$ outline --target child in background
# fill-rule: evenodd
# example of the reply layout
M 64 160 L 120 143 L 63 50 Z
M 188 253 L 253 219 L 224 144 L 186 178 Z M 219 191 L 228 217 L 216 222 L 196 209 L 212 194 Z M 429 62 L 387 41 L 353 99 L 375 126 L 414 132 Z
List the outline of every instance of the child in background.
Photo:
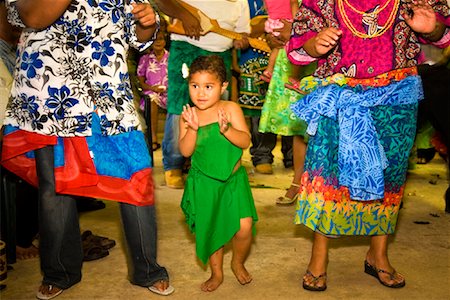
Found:
M 258 219 L 246 171 L 241 164 L 242 151 L 250 145 L 250 134 L 242 110 L 235 102 L 221 100 L 221 95 L 227 87 L 225 65 L 222 58 L 215 55 L 200 56 L 194 60 L 190 67 L 188 80 L 190 97 L 196 107 L 184 106 L 180 121 L 179 149 L 184 157 L 191 157 L 191 166 L 187 179 L 181 205 L 190 229 L 196 235 L 196 254 L 204 264 L 210 259 L 211 277 L 201 285 L 201 289 L 206 292 L 215 291 L 223 281 L 223 259 L 225 243 L 232 240 L 233 255 L 231 263 L 231 268 L 237 279 L 243 285 L 251 282 L 252 278 L 244 266 L 251 247 L 253 226 Z
M 284 22 L 292 22 L 294 17 L 297 12 L 299 8 L 299 4 L 298 0 L 264 0 L 269 17 L 265 24 L 265 31 L 277 37 L 281 33 L 278 31 L 284 27 Z M 261 79 L 267 82 L 270 82 L 275 64 L 277 56 L 278 56 L 279 48 L 273 48 L 271 53 L 269 57 L 269 63 L 266 69 L 261 76 Z M 298 87 L 292 85 L 296 82 L 300 71 L 297 66 L 293 65 L 291 71 L 289 82 L 285 84 L 287 88 L 291 88 L 294 89 Z
M 166 45 L 167 33 L 166 28 L 167 26 L 163 18 L 161 20 L 161 26 L 156 39 L 146 54 L 142 55 L 137 66 L 137 75 L 144 94 L 149 96 L 141 99 L 140 107 L 143 111 L 145 108 L 145 100 L 150 99 L 151 110 L 150 119 L 152 139 L 152 150 L 154 151 L 158 150 L 161 146 L 158 140 L 157 134 L 158 130 L 158 106 L 166 110 L 167 98 L 167 88 L 168 82 L 167 69 L 167 65 L 169 53 L 166 49 Z

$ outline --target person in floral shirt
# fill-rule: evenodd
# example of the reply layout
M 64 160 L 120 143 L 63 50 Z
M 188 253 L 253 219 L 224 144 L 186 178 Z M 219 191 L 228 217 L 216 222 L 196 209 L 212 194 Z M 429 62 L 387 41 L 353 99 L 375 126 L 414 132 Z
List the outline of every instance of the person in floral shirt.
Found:
M 173 292 L 166 269 L 156 263 L 156 229 L 151 160 L 134 105 L 126 62 L 129 45 L 142 51 L 152 44 L 159 26 L 159 18 L 147 1 L 91 0 L 86 1 L 72 0 L 6 0 L 10 23 L 24 28 L 18 47 L 18 55 L 10 102 L 6 112 L 2 159 L 3 166 L 39 188 L 40 242 L 40 258 L 43 281 L 37 293 L 37 299 L 51 299 L 81 280 L 82 251 L 76 203 L 71 194 L 119 201 L 123 225 L 132 264 L 130 279 L 133 284 L 147 287 L 153 292 L 166 295 Z

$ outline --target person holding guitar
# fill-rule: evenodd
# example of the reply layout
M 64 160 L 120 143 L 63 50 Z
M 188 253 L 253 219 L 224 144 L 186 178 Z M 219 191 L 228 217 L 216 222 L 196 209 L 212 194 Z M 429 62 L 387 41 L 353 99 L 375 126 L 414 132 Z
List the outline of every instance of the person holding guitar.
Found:
M 168 62 L 168 89 L 167 112 L 164 137 L 162 142 L 163 158 L 166 185 L 170 188 L 184 188 L 182 169 L 186 159 L 181 155 L 178 145 L 178 138 L 179 134 L 177 125 L 184 105 L 189 103 L 188 83 L 183 75 L 183 66 L 189 66 L 195 58 L 201 55 L 217 54 L 224 59 L 229 81 L 231 74 L 231 49 L 234 47 L 239 49 L 248 47 L 248 40 L 246 36 L 250 31 L 250 22 L 249 9 L 247 0 L 238 0 L 234 1 L 224 0 L 217 1 L 195 0 L 179 1 L 175 9 L 170 9 L 170 5 L 161 0 L 155 1 L 162 12 L 176 19 L 167 27 L 171 34 L 171 45 L 169 50 L 170 54 Z M 199 32 L 195 30 L 187 32 L 182 19 L 189 14 L 195 16 L 201 25 L 200 35 L 195 35 Z M 227 92 L 223 98 L 227 99 Z

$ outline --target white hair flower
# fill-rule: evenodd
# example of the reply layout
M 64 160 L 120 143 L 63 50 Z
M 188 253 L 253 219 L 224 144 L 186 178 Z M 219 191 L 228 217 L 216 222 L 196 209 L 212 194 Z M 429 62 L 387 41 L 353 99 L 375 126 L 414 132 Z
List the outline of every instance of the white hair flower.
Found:
M 188 78 L 189 74 L 189 68 L 186 63 L 183 63 L 182 66 L 182 76 L 184 79 Z

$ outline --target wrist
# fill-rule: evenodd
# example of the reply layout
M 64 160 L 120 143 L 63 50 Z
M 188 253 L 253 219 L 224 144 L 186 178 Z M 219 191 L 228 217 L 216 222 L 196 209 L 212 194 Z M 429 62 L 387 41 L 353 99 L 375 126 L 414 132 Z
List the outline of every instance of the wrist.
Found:
M 421 33 L 421 36 L 426 39 L 433 42 L 441 39 L 445 31 L 445 25 L 442 23 L 438 21 L 437 21 L 434 28 L 432 32 L 428 33 Z
M 222 134 L 225 134 L 227 131 L 228 133 L 228 131 L 231 127 L 231 123 L 227 123 L 226 126 L 222 132 Z

